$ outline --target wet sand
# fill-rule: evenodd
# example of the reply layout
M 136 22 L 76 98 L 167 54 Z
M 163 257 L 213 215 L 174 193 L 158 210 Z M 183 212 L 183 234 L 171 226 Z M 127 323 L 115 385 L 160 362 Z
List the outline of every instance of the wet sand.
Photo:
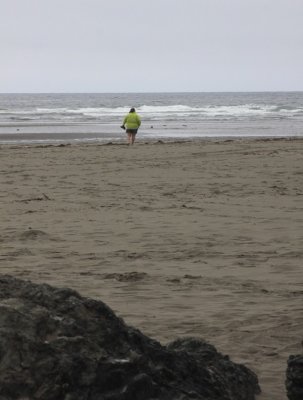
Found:
M 104 145 L 30 146 L 0 146 L 1 194 L 0 272 L 39 282 L 75 288 L 83 295 L 103 300 L 120 316 L 146 334 L 165 343 L 179 336 L 196 336 L 206 339 L 235 361 L 244 363 L 258 374 L 262 390 L 261 400 L 286 400 L 284 385 L 286 365 L 289 354 L 301 352 L 303 324 L 302 302 L 303 210 L 303 140 L 278 140 L 244 140 L 138 143 L 132 147 L 121 144 Z

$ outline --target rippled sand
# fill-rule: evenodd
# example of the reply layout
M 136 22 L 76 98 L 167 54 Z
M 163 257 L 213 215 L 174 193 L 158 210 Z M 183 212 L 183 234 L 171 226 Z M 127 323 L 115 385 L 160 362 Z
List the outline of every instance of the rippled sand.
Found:
M 179 336 L 199 336 L 209 341 L 235 361 L 244 363 L 258 374 L 263 392 L 259 400 L 282 400 L 286 398 L 284 387 L 286 365 L 288 354 L 301 352 L 303 324 L 302 308 L 303 204 L 303 140 L 253 140 L 138 143 L 131 148 L 122 144 L 108 145 L 36 146 L 0 146 L 1 191 L 0 272 L 54 285 L 72 287 L 84 295 L 103 300 L 130 324 L 164 343 Z

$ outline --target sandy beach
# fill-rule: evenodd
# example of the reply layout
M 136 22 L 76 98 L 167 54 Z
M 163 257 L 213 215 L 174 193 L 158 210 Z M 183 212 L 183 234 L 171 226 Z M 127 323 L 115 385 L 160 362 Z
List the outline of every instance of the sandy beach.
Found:
M 0 273 L 49 284 L 74 288 L 84 295 L 104 301 L 129 324 L 163 343 L 181 336 L 196 336 L 207 340 L 236 362 L 242 362 L 258 374 L 262 391 L 261 400 L 286 400 L 284 384 L 287 359 L 290 354 L 301 353 L 303 322 L 302 304 L 303 212 L 303 139 L 239 140 L 209 140 L 174 142 L 139 142 L 130 148 L 123 143 L 62 145 L 58 146 L 0 146 L 1 194 Z

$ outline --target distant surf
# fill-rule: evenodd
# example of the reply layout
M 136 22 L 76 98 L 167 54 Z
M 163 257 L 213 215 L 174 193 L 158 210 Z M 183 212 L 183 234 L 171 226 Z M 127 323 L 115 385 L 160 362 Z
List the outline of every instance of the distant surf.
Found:
M 139 137 L 148 138 L 155 138 L 226 137 L 275 136 L 282 137 L 303 136 L 303 92 L 284 92 L 280 93 L 176 93 L 114 94 L 0 94 L 0 142 L 55 141 L 120 140 L 122 132 L 119 128 L 124 115 L 129 111 L 130 107 L 135 106 L 143 121 Z

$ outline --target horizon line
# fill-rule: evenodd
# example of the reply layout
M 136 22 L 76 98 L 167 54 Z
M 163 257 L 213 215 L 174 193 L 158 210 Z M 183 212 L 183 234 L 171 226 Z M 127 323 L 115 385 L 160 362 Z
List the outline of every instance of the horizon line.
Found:
M 0 95 L 19 94 L 185 94 L 190 93 L 195 94 L 199 94 L 206 93 L 204 94 L 217 93 L 302 93 L 303 90 L 264 90 L 234 91 L 229 91 L 145 91 L 139 92 L 133 91 L 127 92 L 123 91 L 119 92 L 113 91 L 114 92 L 108 91 L 103 92 L 87 91 L 88 92 L 83 91 L 77 92 L 78 91 L 52 92 L 47 92 L 49 91 L 44 92 L 40 91 L 26 92 L 14 92 L 16 91 L 8 92 L 0 92 Z

